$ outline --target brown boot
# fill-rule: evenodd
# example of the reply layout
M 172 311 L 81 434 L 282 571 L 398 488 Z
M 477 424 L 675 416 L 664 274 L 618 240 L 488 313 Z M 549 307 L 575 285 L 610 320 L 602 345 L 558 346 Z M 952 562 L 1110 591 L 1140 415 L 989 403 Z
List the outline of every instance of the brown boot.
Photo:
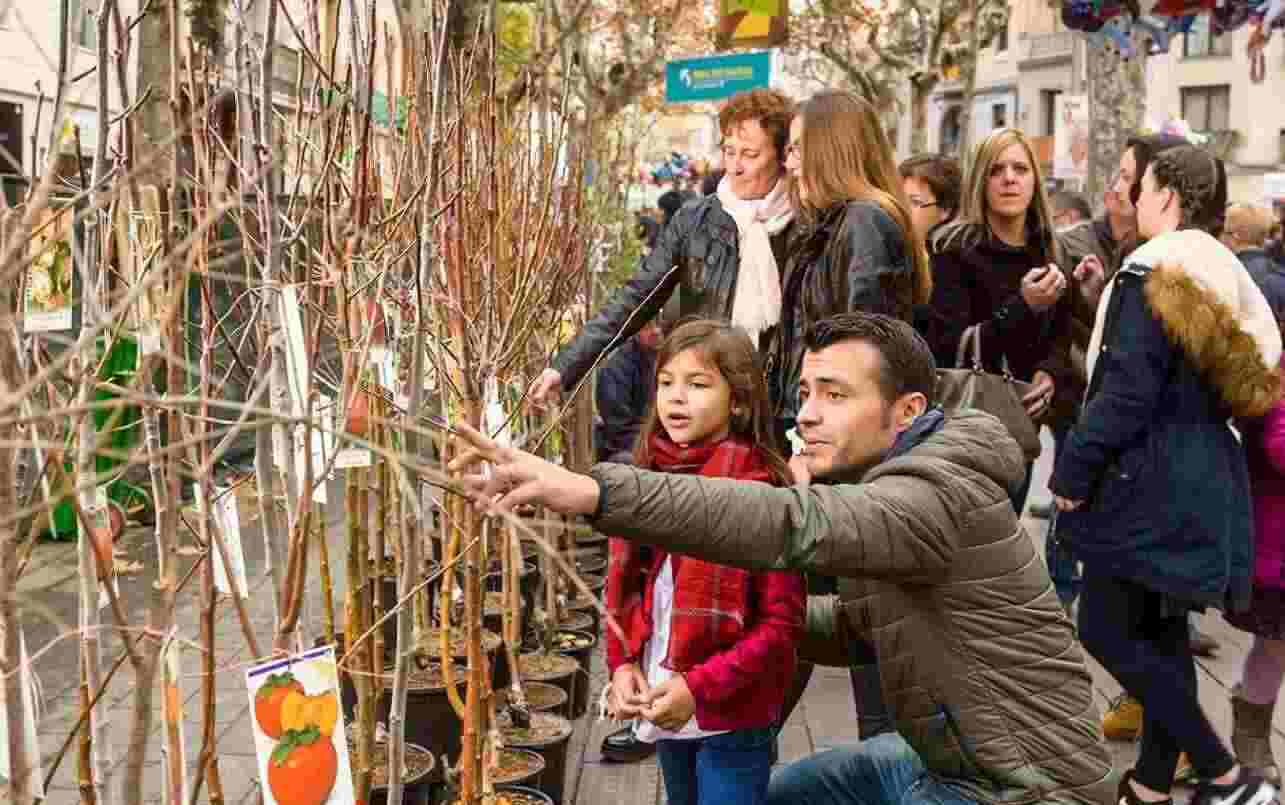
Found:
M 1233 690 L 1231 700 L 1233 708 L 1233 729 L 1232 744 L 1234 753 L 1242 764 L 1258 772 L 1273 783 L 1279 783 L 1280 776 L 1272 754 L 1271 744 L 1272 716 L 1276 701 L 1265 704 L 1254 704 L 1243 698 L 1238 684 Z

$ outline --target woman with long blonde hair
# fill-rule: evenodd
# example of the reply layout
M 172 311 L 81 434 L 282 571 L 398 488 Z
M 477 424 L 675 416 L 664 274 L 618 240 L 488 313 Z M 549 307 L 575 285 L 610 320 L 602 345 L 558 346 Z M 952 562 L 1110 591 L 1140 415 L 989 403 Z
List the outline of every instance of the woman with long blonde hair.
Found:
M 797 407 L 796 392 L 802 352 L 801 336 L 812 323 L 841 314 L 859 312 L 887 314 L 909 323 L 915 306 L 928 302 L 932 287 L 930 262 L 924 245 L 915 237 L 909 202 L 904 194 L 891 147 L 876 111 L 868 102 L 849 92 L 829 91 L 818 94 L 799 105 L 791 125 L 786 167 L 791 175 L 800 228 L 791 246 L 783 283 L 781 328 L 773 352 L 773 398 L 786 431 L 792 426 Z
M 1059 266 L 1061 257 L 1040 167 L 1030 140 L 1017 129 L 998 129 L 980 142 L 965 173 L 959 218 L 936 232 L 933 245 L 933 294 L 925 333 L 940 368 L 954 367 L 961 338 L 967 329 L 977 324 L 984 367 L 993 372 L 1011 371 L 1013 377 L 1033 384 L 1023 403 L 1037 424 L 1051 413 L 1055 395 L 1060 388 L 1064 394 L 1078 387 L 1070 358 L 1072 295 L 1066 293 L 1070 278 Z M 1013 493 L 1014 508 L 1021 514 L 1029 484 L 1029 466 L 1026 485 Z

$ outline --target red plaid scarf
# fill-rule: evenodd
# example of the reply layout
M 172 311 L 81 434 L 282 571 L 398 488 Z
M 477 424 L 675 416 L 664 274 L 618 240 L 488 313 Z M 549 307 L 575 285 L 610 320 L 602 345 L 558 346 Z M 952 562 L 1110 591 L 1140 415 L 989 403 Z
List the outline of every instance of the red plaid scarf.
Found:
M 638 660 L 652 631 L 649 591 L 666 558 L 672 559 L 675 588 L 666 667 L 679 671 L 687 670 L 735 643 L 747 628 L 751 572 L 657 550 L 649 566 L 645 565 L 641 546 L 620 538 L 609 539 L 610 559 L 605 596 L 608 611 L 621 625 L 628 640 L 620 648 L 619 662 Z M 653 470 L 726 478 L 770 482 L 772 478 L 762 452 L 748 441 L 732 436 L 716 443 L 680 447 L 660 432 L 649 439 Z

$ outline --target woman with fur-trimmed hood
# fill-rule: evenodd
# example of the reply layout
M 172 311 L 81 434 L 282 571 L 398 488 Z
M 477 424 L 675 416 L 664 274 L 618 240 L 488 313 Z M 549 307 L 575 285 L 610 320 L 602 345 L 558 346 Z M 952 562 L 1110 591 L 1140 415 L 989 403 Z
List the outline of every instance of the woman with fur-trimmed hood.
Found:
M 1226 173 L 1219 160 L 1197 147 L 1183 146 L 1163 151 L 1148 166 L 1136 204 L 1139 235 L 1147 241 L 1129 256 L 1103 295 L 1086 357 L 1090 385 L 1082 415 L 1059 456 L 1051 485 L 1059 512 L 1058 534 L 1070 540 L 1085 569 L 1078 630 L 1085 648 L 1146 708 L 1138 765 L 1120 783 L 1121 804 L 1166 802 L 1180 753 L 1186 751 L 1201 782 L 1194 805 L 1266 805 L 1276 789 L 1255 772 L 1237 764 L 1200 708 L 1186 622 L 1187 612 L 1211 606 L 1234 612 L 1249 606 L 1254 525 L 1245 455 L 1230 419 L 1263 416 L 1278 399 L 1281 335 L 1270 307 L 1242 264 L 1217 239 L 1226 203 Z

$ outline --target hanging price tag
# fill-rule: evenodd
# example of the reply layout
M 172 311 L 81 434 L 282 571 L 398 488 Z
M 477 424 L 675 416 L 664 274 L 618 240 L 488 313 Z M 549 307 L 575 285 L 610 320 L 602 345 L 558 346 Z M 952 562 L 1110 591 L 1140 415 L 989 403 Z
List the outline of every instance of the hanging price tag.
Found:
M 222 554 L 213 543 L 211 547 L 215 586 L 219 592 L 230 595 L 235 591 L 237 596 L 243 598 L 248 597 L 248 586 L 237 499 L 232 489 L 225 487 L 213 487 L 214 502 L 212 515 L 214 526 L 222 536 L 228 555 L 228 565 L 224 564 Z M 194 485 L 194 498 L 197 502 L 198 511 L 204 514 L 204 502 L 198 486 Z

